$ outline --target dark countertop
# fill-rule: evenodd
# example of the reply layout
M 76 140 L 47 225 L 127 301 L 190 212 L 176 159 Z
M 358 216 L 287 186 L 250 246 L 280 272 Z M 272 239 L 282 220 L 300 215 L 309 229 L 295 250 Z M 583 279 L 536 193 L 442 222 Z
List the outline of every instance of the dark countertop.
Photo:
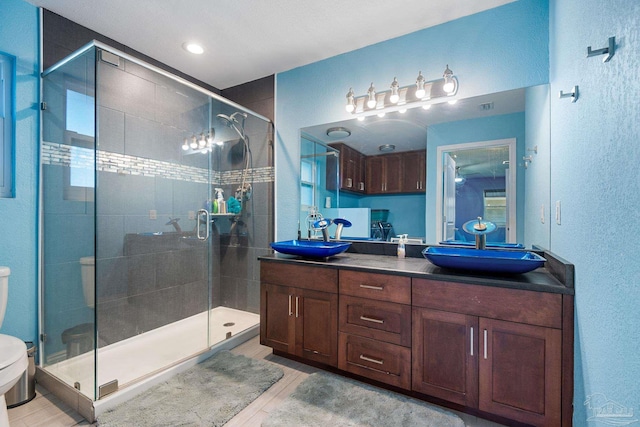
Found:
M 557 293 L 573 295 L 573 277 L 568 278 L 563 274 L 558 274 L 558 264 L 568 269 L 571 276 L 573 276 L 573 266 L 556 258 L 551 254 L 545 251 L 544 256 L 549 260 L 544 267 L 527 273 L 514 275 L 504 275 L 473 273 L 461 273 L 436 266 L 424 258 L 409 257 L 401 259 L 395 256 L 367 254 L 347 252 L 326 259 L 308 259 L 276 253 L 272 255 L 259 257 L 260 261 L 292 263 L 329 268 L 337 268 L 358 271 L 398 275 L 444 281 L 527 290 L 542 292 Z

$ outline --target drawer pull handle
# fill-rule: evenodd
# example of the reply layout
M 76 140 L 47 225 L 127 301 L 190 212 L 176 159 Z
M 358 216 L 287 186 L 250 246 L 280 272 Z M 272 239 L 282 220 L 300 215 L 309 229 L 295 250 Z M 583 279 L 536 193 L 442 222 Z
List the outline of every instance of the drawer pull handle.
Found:
M 472 327 L 470 327 L 470 355 L 473 356 L 474 356 L 474 328 Z
M 487 339 L 488 337 L 487 331 L 485 328 L 483 333 L 484 335 L 484 359 L 487 359 L 488 357 Z
M 373 323 L 384 324 L 384 320 L 380 319 L 373 318 L 364 316 L 360 316 L 360 320 L 371 322 Z
M 362 360 L 382 365 L 384 364 L 384 360 L 371 358 L 361 354 L 359 357 Z
M 289 316 L 293 315 L 292 308 L 292 295 L 289 295 L 288 298 L 288 312 Z
M 300 297 L 296 296 L 295 301 L 295 317 L 298 318 L 299 316 L 299 298 Z
M 379 290 L 380 291 L 384 290 L 384 287 L 382 286 L 370 285 L 364 284 L 360 284 L 360 288 L 375 290 Z

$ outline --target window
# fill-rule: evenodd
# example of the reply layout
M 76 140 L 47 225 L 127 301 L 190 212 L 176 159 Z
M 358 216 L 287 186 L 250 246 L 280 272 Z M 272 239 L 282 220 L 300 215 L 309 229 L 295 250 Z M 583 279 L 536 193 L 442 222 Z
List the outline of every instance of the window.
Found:
M 70 146 L 70 161 L 69 168 L 65 170 L 65 179 L 64 196 L 65 200 L 88 201 L 93 201 L 93 189 L 95 185 L 95 156 L 94 147 L 95 125 L 95 98 L 77 90 L 66 89 L 65 118 L 65 144 Z
M 13 143 L 14 139 L 13 132 L 13 90 L 14 68 L 14 58 L 10 56 L 0 53 L 0 197 L 13 197 Z
M 315 170 L 315 164 L 313 161 L 306 159 L 302 159 L 301 162 L 301 205 L 306 206 L 314 206 L 314 198 L 315 186 L 314 182 Z
M 507 208 L 506 193 L 504 189 L 500 189 L 496 190 L 484 190 L 484 214 L 483 218 L 488 221 L 495 223 L 499 227 L 505 227 L 507 220 Z

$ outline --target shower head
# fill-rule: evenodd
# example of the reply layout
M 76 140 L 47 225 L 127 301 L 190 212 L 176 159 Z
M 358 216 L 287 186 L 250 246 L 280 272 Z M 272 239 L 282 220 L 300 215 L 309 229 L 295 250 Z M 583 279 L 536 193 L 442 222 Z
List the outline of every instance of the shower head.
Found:
M 244 125 L 236 118 L 239 114 L 242 118 L 242 123 L 248 116 L 246 113 L 242 112 L 236 112 L 228 116 L 224 114 L 218 114 L 217 117 L 221 119 L 225 124 L 225 125 L 230 126 L 234 123 L 236 123 L 242 125 Z

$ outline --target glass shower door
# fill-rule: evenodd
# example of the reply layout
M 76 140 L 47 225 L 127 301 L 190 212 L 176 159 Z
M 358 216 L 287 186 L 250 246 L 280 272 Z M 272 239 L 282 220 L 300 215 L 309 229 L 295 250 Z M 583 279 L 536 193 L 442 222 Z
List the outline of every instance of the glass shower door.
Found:
M 212 189 L 211 152 L 201 149 L 210 128 L 210 97 L 161 74 L 106 51 L 98 50 L 97 65 L 97 120 L 98 124 L 96 190 L 96 275 L 98 342 L 96 396 L 100 398 L 111 390 L 115 380 L 119 388 L 208 349 L 208 321 L 210 302 L 212 245 L 213 239 L 208 213 Z

